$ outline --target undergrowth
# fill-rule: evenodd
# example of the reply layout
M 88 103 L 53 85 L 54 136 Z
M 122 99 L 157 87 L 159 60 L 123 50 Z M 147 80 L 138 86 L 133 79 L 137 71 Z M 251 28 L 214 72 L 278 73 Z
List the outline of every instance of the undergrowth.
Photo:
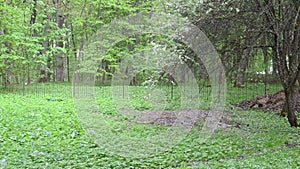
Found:
M 95 144 L 94 139 L 85 134 L 86 130 L 81 123 L 74 108 L 73 97 L 65 95 L 56 95 L 45 93 L 41 95 L 29 94 L 23 96 L 19 94 L 4 94 L 0 96 L 0 168 L 296 168 L 300 166 L 300 134 L 299 129 L 289 127 L 286 119 L 278 116 L 273 112 L 262 112 L 250 110 L 241 110 L 232 106 L 226 106 L 226 111 L 230 114 L 226 122 L 233 126 L 225 129 L 217 129 L 211 137 L 204 142 L 199 140 L 201 128 L 195 127 L 190 132 L 181 142 L 162 153 L 143 158 L 126 158 L 109 151 L 102 145 Z M 99 105 L 99 110 L 109 118 L 112 128 L 117 128 L 125 124 L 126 120 L 113 121 L 113 117 L 121 115 L 116 108 L 116 104 L 109 93 L 109 88 L 103 88 L 97 92 L 96 100 Z M 132 88 L 137 91 L 130 101 L 135 109 L 151 109 L 151 103 L 138 98 L 143 95 L 142 89 Z M 133 126 L 133 130 L 130 131 L 131 137 L 143 137 L 145 126 Z M 174 99 L 171 103 L 167 101 L 169 105 L 176 104 L 178 95 L 173 95 Z M 163 129 L 159 127 L 146 131 L 154 133 Z

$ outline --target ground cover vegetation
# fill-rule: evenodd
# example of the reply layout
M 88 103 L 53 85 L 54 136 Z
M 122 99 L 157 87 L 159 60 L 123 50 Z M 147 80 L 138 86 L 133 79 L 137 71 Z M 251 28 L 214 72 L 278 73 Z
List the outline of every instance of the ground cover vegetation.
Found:
M 1 123 L 1 153 L 0 157 L 2 166 L 6 168 L 105 168 L 226 168 L 297 168 L 299 164 L 299 146 L 300 142 L 299 131 L 295 128 L 290 128 L 285 119 L 272 111 L 242 110 L 234 106 L 227 105 L 226 111 L 228 114 L 221 120 L 226 126 L 217 130 L 210 139 L 203 143 L 197 142 L 200 126 L 196 127 L 177 145 L 165 152 L 150 157 L 139 159 L 124 158 L 111 153 L 101 146 L 94 143 L 92 139 L 87 136 L 74 109 L 74 105 L 72 95 L 67 96 L 59 94 L 56 90 L 39 95 L 33 94 L 28 94 L 24 96 L 17 94 L 7 94 L 1 95 L 0 113 Z M 111 127 L 116 131 L 132 137 L 144 137 L 151 132 L 163 131 L 165 126 L 149 127 L 136 124 L 132 130 L 126 130 L 126 118 L 114 118 L 121 117 L 116 108 L 109 92 L 109 87 L 104 87 L 98 90 L 97 98 L 100 109 L 110 123 Z M 149 109 L 148 104 L 141 94 L 139 99 L 133 97 L 131 104 L 140 109 Z M 66 84 L 56 84 L 58 89 Z M 65 88 L 71 93 L 73 88 L 69 87 Z M 142 88 L 138 88 L 139 92 L 143 92 Z M 202 109 L 206 109 L 205 105 Z

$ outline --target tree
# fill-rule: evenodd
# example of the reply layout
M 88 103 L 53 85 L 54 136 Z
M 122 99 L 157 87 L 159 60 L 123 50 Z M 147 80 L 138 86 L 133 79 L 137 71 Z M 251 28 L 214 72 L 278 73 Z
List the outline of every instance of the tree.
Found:
M 300 16 L 299 1 L 293 0 L 294 4 L 289 0 L 256 0 L 254 4 L 253 1 L 227 0 L 221 1 L 206 1 L 200 6 L 195 6 L 195 12 L 181 13 L 192 19 L 196 25 L 205 32 L 214 44 L 221 55 L 223 63 L 227 69 L 227 71 L 236 72 L 235 86 L 242 86 L 244 79 L 244 75 L 247 69 L 252 52 L 260 48 L 263 54 L 265 64 L 269 61 L 268 55 L 268 51 L 270 51 L 272 62 L 283 86 L 286 97 L 286 102 L 282 112 L 287 112 L 289 124 L 293 127 L 299 127 L 295 113 L 295 106 L 299 91 L 296 80 L 300 80 L 300 58 L 299 54 L 300 50 Z
M 56 61 L 55 80 L 58 81 L 62 82 L 64 81 L 65 65 L 65 58 L 63 53 L 64 45 L 64 32 L 61 32 L 61 34 L 57 40 L 56 45 L 56 47 L 60 50 L 57 52 Z M 54 5 L 56 5 L 56 21 L 58 29 L 58 30 L 62 30 L 63 28 L 66 17 L 67 16 L 63 14 L 62 7 L 62 1 L 60 0 L 55 1 L 57 2 L 53 1 Z
M 287 113 L 288 121 L 292 127 L 299 127 L 295 113 L 295 106 L 297 98 L 299 94 L 299 88 L 297 85 L 299 79 L 300 73 L 300 9 L 299 5 L 295 6 L 291 1 L 285 0 L 281 0 L 267 1 L 269 0 L 259 1 L 257 0 L 257 3 L 260 4 L 260 9 L 266 18 L 266 22 L 262 24 L 264 29 L 267 33 L 268 39 L 272 47 L 272 57 L 275 63 L 276 68 L 283 87 L 286 99 L 285 100 L 285 105 L 282 111 Z

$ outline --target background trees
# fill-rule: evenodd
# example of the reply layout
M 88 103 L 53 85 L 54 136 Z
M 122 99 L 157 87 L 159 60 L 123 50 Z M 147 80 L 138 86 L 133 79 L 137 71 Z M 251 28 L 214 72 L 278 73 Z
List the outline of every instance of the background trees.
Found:
M 256 62 L 251 62 L 250 60 L 260 55 L 262 56 L 262 60 L 265 64 L 264 76 L 270 73 L 268 70 L 268 63 L 272 63 L 273 73 L 278 76 L 285 92 L 286 102 L 282 112 L 287 114 L 290 125 L 296 127 L 298 126 L 297 119 L 295 115 L 295 105 L 299 92 L 297 79 L 299 79 L 300 63 L 299 65 L 300 51 L 299 45 L 300 41 L 300 22 L 299 18 L 300 12 L 299 3 L 287 0 L 263 1 L 248 1 L 227 0 L 223 1 L 208 1 L 199 9 L 203 8 L 201 14 L 206 13 L 204 16 L 200 15 L 193 17 L 196 24 L 206 32 L 208 36 L 212 39 L 222 58 L 223 63 L 227 69 L 227 73 L 233 78 L 235 87 L 242 87 L 249 73 L 248 68 L 255 67 Z M 257 69 L 255 73 L 259 73 Z
M 9 86 L 19 84 L 27 84 L 52 81 L 71 81 L 75 63 L 81 57 L 84 43 L 90 39 L 96 31 L 100 30 L 101 26 L 112 21 L 112 19 L 143 11 L 162 11 L 167 13 L 180 14 L 188 19 L 205 32 L 218 51 L 226 71 L 227 76 L 235 87 L 243 87 L 245 82 L 269 82 L 265 79 L 273 78 L 282 84 L 286 95 L 286 105 L 283 112 L 287 112 L 291 126 L 298 126 L 294 111 L 297 89 L 296 83 L 300 73 L 299 54 L 300 30 L 299 2 L 295 0 L 252 1 L 230 0 L 191 1 L 179 0 L 156 1 L 140 0 L 110 0 L 106 1 L 100 0 L 22 0 L 2 0 L 0 7 L 0 73 L 2 86 Z M 197 76 L 203 79 L 207 78 L 204 65 L 197 59 L 189 48 L 175 41 L 162 36 L 138 35 L 133 36 L 119 43 L 103 57 L 96 75 L 101 84 L 105 84 L 114 72 L 122 59 L 136 51 L 146 48 L 154 44 L 159 45 L 158 41 L 167 41 L 176 45 L 174 49 L 181 58 L 186 58 L 186 62 Z M 132 84 L 141 84 L 150 74 L 144 73 L 134 77 Z M 170 48 L 170 45 L 165 47 Z

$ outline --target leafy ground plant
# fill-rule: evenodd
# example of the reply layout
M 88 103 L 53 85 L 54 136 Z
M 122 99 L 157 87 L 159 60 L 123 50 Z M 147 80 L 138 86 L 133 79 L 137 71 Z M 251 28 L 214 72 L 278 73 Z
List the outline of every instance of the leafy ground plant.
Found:
M 231 106 L 226 107 L 229 115 L 225 120 L 229 127 L 219 129 L 205 142 L 199 141 L 201 125 L 192 129 L 191 131 L 180 143 L 166 151 L 146 158 L 126 158 L 116 155 L 108 150 L 102 145 L 95 144 L 93 140 L 85 134 L 85 130 L 80 122 L 74 109 L 74 105 L 72 97 L 66 95 L 52 94 L 56 92 L 54 91 L 40 95 L 30 94 L 23 96 L 15 94 L 5 94 L 0 96 L 0 168 L 297 168 L 299 165 L 299 152 L 300 136 L 299 129 L 291 129 L 284 118 L 278 116 L 271 112 L 261 112 L 249 110 L 243 111 Z M 115 109 L 113 100 L 103 93 L 98 93 L 97 99 L 100 108 L 110 121 L 112 128 L 116 128 L 124 126 L 128 122 L 126 119 L 114 120 L 113 117 L 118 116 L 119 112 Z M 164 128 L 158 128 L 145 130 L 145 126 L 133 125 L 133 130 L 128 133 L 132 137 L 144 137 L 145 131 L 154 133 Z M 48 98 L 56 98 L 56 100 L 50 99 Z

